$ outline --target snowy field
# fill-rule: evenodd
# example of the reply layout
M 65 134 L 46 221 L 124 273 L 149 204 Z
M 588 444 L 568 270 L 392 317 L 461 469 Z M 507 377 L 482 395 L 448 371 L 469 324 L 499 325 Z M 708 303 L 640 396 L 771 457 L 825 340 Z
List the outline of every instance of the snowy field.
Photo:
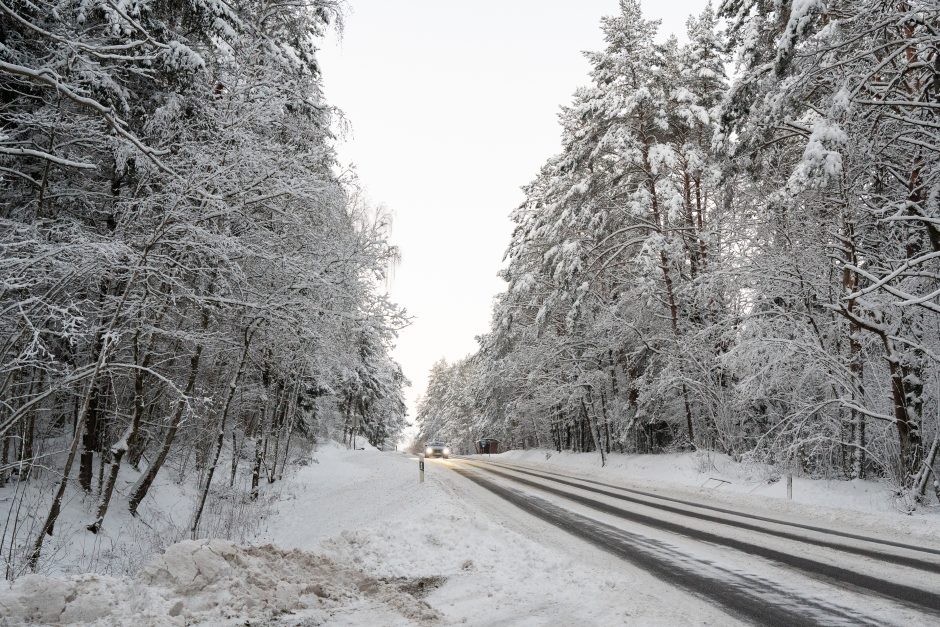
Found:
M 304 467 L 282 486 L 281 497 L 254 540 L 244 547 L 225 541 L 184 541 L 173 545 L 134 575 L 112 576 L 97 574 L 22 577 L 0 595 L 0 608 L 6 624 L 89 624 L 220 625 L 265 624 L 302 625 L 412 625 L 429 624 L 512 625 L 604 624 L 733 624 L 733 620 L 714 607 L 677 591 L 614 557 L 542 525 L 435 462 L 428 462 L 426 481 L 419 485 L 416 461 L 404 454 L 346 450 L 330 444 L 315 454 L 317 463 Z

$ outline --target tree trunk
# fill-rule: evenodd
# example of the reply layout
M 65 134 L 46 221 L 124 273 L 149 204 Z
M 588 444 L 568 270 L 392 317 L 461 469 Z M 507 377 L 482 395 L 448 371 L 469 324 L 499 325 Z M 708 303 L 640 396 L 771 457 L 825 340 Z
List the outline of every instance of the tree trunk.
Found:
M 0 453 L 0 487 L 4 487 L 7 482 L 7 467 L 9 464 L 9 450 L 10 436 L 2 436 L 2 453 Z
M 694 449 L 696 448 L 695 443 L 693 427 L 693 421 L 687 386 L 683 380 L 682 387 L 682 392 L 685 412 L 687 427 L 687 432 L 689 440 L 689 445 Z
M 20 457 L 20 461 L 19 480 L 24 482 L 29 480 L 32 471 L 34 454 L 33 449 L 33 445 L 35 426 L 35 416 L 31 413 L 26 419 L 23 430 L 23 436 Z
M 122 438 L 111 447 L 111 458 L 107 480 L 101 492 L 95 521 L 86 527 L 91 532 L 97 534 L 101 527 L 109 506 L 118 475 L 121 461 L 128 448 L 128 441 L 133 433 L 134 425 L 129 425 Z
M 209 468 L 198 506 L 195 512 L 190 530 L 192 539 L 196 539 L 197 531 L 218 462 L 224 440 L 224 434 L 231 405 L 237 389 L 238 383 L 244 370 L 249 350 L 253 321 L 245 330 L 244 348 L 236 370 L 230 383 L 228 392 L 219 421 L 215 449 Z
M 669 260 L 664 250 L 660 249 L 660 264 L 666 295 L 667 304 L 669 309 L 672 332 L 678 348 L 681 335 L 678 320 L 678 308 L 673 281 L 671 276 Z M 647 143 L 644 147 L 644 158 L 648 168 L 647 179 L 647 190 L 650 194 L 653 223 L 657 233 L 664 236 L 665 232 L 664 224 L 661 216 L 655 182 L 649 162 L 649 147 Z M 682 392 L 686 417 L 687 434 L 690 446 L 695 447 L 695 442 L 691 409 L 687 387 L 683 381 Z
M 36 416 L 34 411 L 29 411 L 26 416 L 23 428 L 23 436 L 20 457 L 20 481 L 28 481 L 33 468 L 35 420 Z M 39 387 L 41 388 L 45 372 L 40 373 Z
M 255 452 L 252 470 L 250 497 L 253 501 L 259 497 L 259 488 L 262 466 L 264 462 L 264 454 L 262 446 L 263 436 L 263 432 L 266 427 L 267 405 L 268 402 L 266 398 L 262 405 L 259 419 L 254 426 L 253 433 L 255 441 Z
M 284 453 L 281 460 L 280 470 L 277 474 L 277 479 L 282 480 L 286 470 L 292 439 L 294 418 L 292 416 L 287 433 L 285 444 Z
M 153 341 L 148 348 L 148 352 L 141 360 L 140 349 L 140 336 L 141 330 L 139 325 L 133 337 L 133 345 L 135 362 L 141 366 L 135 370 L 134 379 L 134 410 L 132 420 L 121 439 L 112 446 L 110 452 L 110 465 L 107 482 L 101 493 L 95 521 L 86 528 L 90 531 L 97 534 L 103 524 L 118 476 L 122 459 L 127 452 L 131 443 L 137 438 L 144 412 L 144 379 L 145 373 L 143 369 L 149 367 L 152 353 L 149 349 L 153 346 Z
M 917 424 L 911 419 L 907 406 L 903 370 L 890 338 L 885 333 L 884 340 L 891 377 L 891 389 L 894 418 L 899 437 L 900 451 L 900 466 L 908 482 L 919 469 L 922 454 L 921 441 Z
M 161 448 L 156 457 L 140 477 L 134 487 L 128 503 L 129 512 L 136 517 L 138 507 L 147 494 L 170 451 L 187 404 L 187 398 L 192 394 L 198 374 L 200 360 L 203 349 L 202 345 L 197 345 L 190 359 L 190 370 L 186 386 L 182 396 L 178 401 L 163 441 Z M 205 324 L 208 318 L 204 317 Z
M 96 492 L 99 496 L 102 494 L 104 483 L 104 472 L 105 468 L 110 462 L 110 451 L 102 451 L 99 455 L 99 460 L 97 482 Z
M 98 434 L 100 392 L 97 379 L 93 379 L 90 396 L 87 400 L 84 416 L 84 433 L 82 443 L 82 451 L 80 457 L 79 482 L 83 490 L 87 493 L 91 492 L 92 486 L 94 453 L 99 447 L 99 432 Z M 96 335 L 93 359 L 97 362 L 105 341 L 104 333 L 100 329 Z M 76 429 L 80 428 L 76 424 Z
M 37 536 L 27 561 L 29 568 L 35 572 L 37 568 L 45 537 L 53 534 L 55 524 L 61 512 L 61 505 L 67 486 L 69 477 L 79 446 L 84 431 L 85 423 L 95 392 L 99 375 L 106 359 L 108 349 L 106 336 L 102 335 L 103 339 L 100 343 L 96 363 L 89 382 L 88 388 L 81 403 L 77 417 L 71 445 L 62 471 L 60 480 L 46 519 Z M 110 324 L 109 330 L 113 327 L 117 317 L 116 312 Z M 123 299 L 118 311 L 123 305 Z
M 697 176 L 694 180 L 695 185 L 696 203 L 697 211 L 698 241 L 700 257 L 701 270 L 705 270 L 708 262 L 706 245 L 702 235 L 704 231 L 704 201 L 702 196 L 701 177 Z
M 286 386 L 282 386 L 282 391 L 279 397 L 278 405 L 272 418 L 272 429 L 271 431 L 274 436 L 274 447 L 272 463 L 267 468 L 267 482 L 270 484 L 274 483 L 276 476 L 276 470 L 279 459 L 280 437 L 284 422 L 284 418 L 289 404 L 289 388 Z
M 929 452 L 923 461 L 923 467 L 919 473 L 915 485 L 915 494 L 919 497 L 923 497 L 925 493 L 934 464 L 940 451 L 940 435 L 936 435 Z M 940 493 L 937 497 L 940 498 Z
M 862 328 L 877 335 L 881 340 L 889 367 L 891 396 L 893 420 L 898 434 L 900 464 L 902 479 L 908 487 L 911 487 L 914 476 L 919 471 L 923 453 L 918 425 L 912 418 L 907 406 L 908 395 L 904 378 L 905 374 L 901 362 L 900 356 L 897 352 L 892 338 L 885 329 L 880 318 L 875 322 L 867 321 L 843 306 L 839 311 Z
M 136 283 L 140 267 L 146 264 L 150 248 L 155 241 L 146 246 L 137 265 L 128 280 L 120 300 L 114 310 L 106 327 L 98 330 L 95 345 L 97 353 L 95 357 L 95 365 L 91 375 L 88 389 L 84 397 L 80 411 L 76 419 L 75 429 L 66 462 L 63 468 L 61 478 L 48 515 L 38 535 L 28 558 L 28 565 L 34 572 L 37 568 L 45 536 L 52 534 L 55 523 L 61 511 L 61 505 L 70 474 L 89 412 L 92 408 L 92 400 L 97 396 L 96 387 L 110 348 L 109 339 L 114 331 L 132 289 Z
M 252 470 L 250 498 L 255 501 L 259 495 L 259 488 L 262 464 L 263 463 L 262 442 L 262 437 L 255 437 L 255 453 L 254 462 Z
M 853 379 L 852 384 L 853 401 L 858 405 L 864 397 L 864 366 L 860 338 L 861 328 L 855 317 L 856 301 L 853 297 L 846 301 L 846 309 L 849 313 L 849 369 Z M 865 462 L 865 414 L 853 408 L 850 415 L 852 439 L 852 478 L 863 478 Z M 853 223 L 845 219 L 843 228 L 844 234 L 844 252 L 846 265 L 843 269 L 843 291 L 847 294 L 853 294 L 858 288 L 858 274 L 849 269 L 849 265 L 856 266 L 858 262 L 855 244 Z
M 599 425 L 595 415 L 593 415 L 593 411 L 589 411 L 582 396 L 580 400 L 583 415 L 588 422 L 592 440 L 596 449 L 600 453 L 601 459 L 602 467 L 606 467 L 606 457 Z M 593 408 L 593 399 L 591 403 Z
M 278 480 L 282 479 L 285 472 L 288 461 L 289 454 L 297 413 L 298 383 L 294 383 L 293 389 L 288 407 L 290 417 L 286 427 L 287 431 L 284 454 L 282 459 L 280 471 L 277 476 Z
M 237 445 L 237 440 L 235 431 L 233 430 L 231 435 L 232 437 L 232 457 L 230 481 L 230 487 L 234 487 L 235 483 L 240 452 Z
M 92 489 L 94 451 L 97 447 L 98 437 L 98 409 L 100 393 L 98 389 L 97 380 L 92 386 L 90 402 L 88 403 L 87 416 L 84 422 L 82 445 L 78 478 L 80 486 L 86 493 L 90 493 Z
M 690 275 L 692 279 L 696 278 L 699 271 L 699 264 L 698 251 L 696 245 L 698 238 L 696 232 L 694 218 L 692 209 L 691 188 L 691 176 L 686 168 L 683 178 L 683 202 L 685 210 L 685 218 L 688 235 L 683 238 L 683 242 L 687 252 L 690 266 Z

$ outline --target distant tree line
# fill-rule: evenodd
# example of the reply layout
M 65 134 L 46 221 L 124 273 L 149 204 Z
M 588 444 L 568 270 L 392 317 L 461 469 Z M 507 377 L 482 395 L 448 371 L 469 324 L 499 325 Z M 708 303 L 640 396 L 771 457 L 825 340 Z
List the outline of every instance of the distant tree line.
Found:
M 727 0 L 688 21 L 688 42 L 657 41 L 657 22 L 644 19 L 637 0 L 621 0 L 619 14 L 601 20 L 606 49 L 588 55 L 592 79 L 560 113 L 564 145 L 525 189 L 526 201 L 512 214 L 516 225 L 506 256 L 506 290 L 495 304 L 491 331 L 480 339 L 479 352 L 456 364 L 437 363 L 419 411 L 423 433 L 457 440 L 499 436 L 510 446 L 607 452 L 655 452 L 667 449 L 708 449 L 822 476 L 888 477 L 920 499 L 937 480 L 940 394 L 940 5 L 933 1 L 837 0 Z

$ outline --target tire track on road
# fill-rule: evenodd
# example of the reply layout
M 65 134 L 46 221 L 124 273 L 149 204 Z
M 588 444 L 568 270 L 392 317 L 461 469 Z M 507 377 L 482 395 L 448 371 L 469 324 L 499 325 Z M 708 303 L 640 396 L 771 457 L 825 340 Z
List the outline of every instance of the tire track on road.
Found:
M 940 618 L 940 594 L 860 573 L 831 564 L 709 532 L 622 508 L 494 469 L 486 465 L 462 460 L 473 467 L 520 484 L 558 496 L 603 513 L 635 523 L 715 545 L 727 547 L 748 555 L 757 556 L 798 570 L 842 587 L 877 595 L 912 606 L 922 612 L 926 610 Z M 456 472 L 463 470 L 455 466 Z
M 560 473 L 499 462 L 465 459 L 465 461 L 492 465 L 544 478 L 558 477 L 611 488 L 654 499 L 675 503 L 780 525 L 793 527 L 835 536 L 894 547 L 917 552 L 940 556 L 940 549 L 908 544 L 895 541 L 856 534 L 807 524 L 788 521 L 688 500 L 671 497 L 655 493 Z M 933 572 L 937 571 L 940 565 L 923 562 L 931 566 Z M 650 503 L 651 507 L 660 507 L 659 505 Z
M 463 460 L 467 463 L 495 472 L 485 467 L 489 465 L 496 466 L 518 473 L 541 478 L 560 484 L 687 517 L 739 528 L 803 543 L 814 545 L 913 568 L 934 574 L 940 573 L 940 564 L 917 558 L 849 544 L 844 544 L 775 529 L 771 529 L 754 524 L 690 510 L 666 504 L 651 502 L 639 498 L 578 483 L 582 481 L 594 484 L 601 483 L 553 473 L 545 473 L 508 465 L 472 460 Z M 930 553 L 934 551 L 928 547 L 922 548 L 888 541 L 881 542 L 877 539 L 841 533 L 837 531 L 793 523 L 793 526 L 874 543 L 887 544 L 909 550 Z M 754 516 L 686 501 L 642 493 L 646 496 L 683 503 L 696 508 L 722 511 L 729 514 L 742 517 L 755 518 L 778 525 L 789 525 L 786 522 L 764 517 Z M 609 484 L 600 484 L 624 492 L 637 493 L 638 491 Z
M 709 560 L 691 557 L 675 546 L 599 522 L 559 507 L 543 499 L 490 481 L 476 472 L 454 465 L 453 471 L 508 501 L 522 510 L 604 550 L 619 556 L 664 581 L 671 583 L 721 606 L 734 615 L 756 624 L 798 626 L 821 625 L 880 625 L 884 622 L 860 615 L 856 610 L 840 606 L 821 599 L 800 594 L 768 579 L 727 568 Z

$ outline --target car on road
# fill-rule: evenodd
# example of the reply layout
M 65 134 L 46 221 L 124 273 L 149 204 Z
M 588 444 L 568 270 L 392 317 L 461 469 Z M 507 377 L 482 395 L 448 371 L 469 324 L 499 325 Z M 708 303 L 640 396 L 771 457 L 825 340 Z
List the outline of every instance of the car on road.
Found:
M 450 447 L 446 444 L 442 442 L 427 442 L 425 452 L 425 457 L 429 458 L 436 457 L 440 457 L 445 459 L 449 458 L 451 451 Z

